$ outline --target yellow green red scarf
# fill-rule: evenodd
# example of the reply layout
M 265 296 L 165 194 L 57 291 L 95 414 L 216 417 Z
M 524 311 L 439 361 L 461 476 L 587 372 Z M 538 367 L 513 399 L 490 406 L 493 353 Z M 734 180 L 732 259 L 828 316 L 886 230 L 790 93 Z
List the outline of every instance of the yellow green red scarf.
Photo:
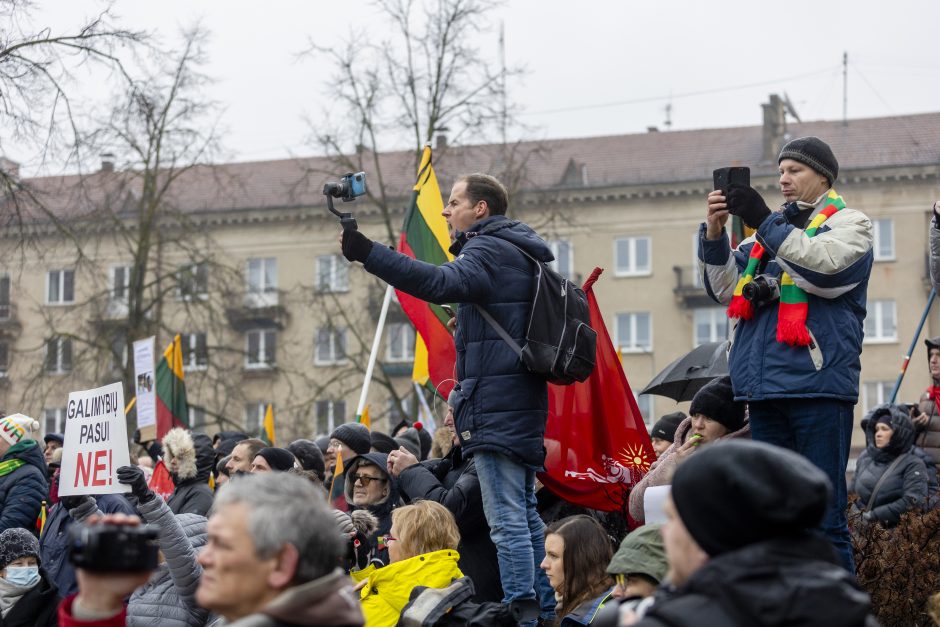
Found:
M 805 346 L 811 344 L 811 338 L 806 325 L 808 310 L 808 296 L 805 291 L 796 285 L 788 273 L 783 272 L 780 281 L 780 298 L 776 337 L 777 341 L 794 346 Z M 749 320 L 753 317 L 754 309 L 753 304 L 742 296 L 743 287 L 752 281 L 765 250 L 759 242 L 755 242 L 751 250 L 745 270 L 737 284 L 727 311 L 728 317 Z M 812 220 L 804 231 L 805 236 L 812 237 L 816 234 L 819 227 L 832 215 L 845 207 L 842 197 L 838 195 L 834 189 L 830 189 L 824 202 L 823 208 Z

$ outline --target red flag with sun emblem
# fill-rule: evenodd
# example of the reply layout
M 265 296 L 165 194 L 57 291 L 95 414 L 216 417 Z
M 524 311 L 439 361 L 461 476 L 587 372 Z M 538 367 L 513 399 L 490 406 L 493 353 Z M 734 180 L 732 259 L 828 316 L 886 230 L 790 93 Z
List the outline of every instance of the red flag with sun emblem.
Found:
M 539 474 L 540 481 L 552 492 L 569 502 L 596 510 L 611 511 L 621 510 L 627 501 L 630 489 L 644 476 L 655 457 L 649 436 L 617 353 L 611 341 L 593 292 L 593 285 L 603 270 L 596 268 L 583 286 L 589 305 L 591 326 L 597 331 L 596 368 L 587 381 L 566 386 L 549 385 L 549 412 L 545 436 L 546 457 L 545 472 Z

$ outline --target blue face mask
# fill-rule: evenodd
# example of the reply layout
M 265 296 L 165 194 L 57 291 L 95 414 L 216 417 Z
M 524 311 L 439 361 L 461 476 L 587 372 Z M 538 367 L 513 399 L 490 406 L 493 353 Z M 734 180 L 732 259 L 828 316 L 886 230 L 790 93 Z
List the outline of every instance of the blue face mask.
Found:
M 33 587 L 40 580 L 39 570 L 38 566 L 6 567 L 6 575 L 4 578 L 11 584 L 22 587 Z

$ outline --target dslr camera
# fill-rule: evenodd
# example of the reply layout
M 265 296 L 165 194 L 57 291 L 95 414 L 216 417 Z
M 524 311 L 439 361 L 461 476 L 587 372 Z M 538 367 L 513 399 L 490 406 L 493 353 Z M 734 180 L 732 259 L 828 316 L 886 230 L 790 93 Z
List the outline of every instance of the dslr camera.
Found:
M 339 198 L 346 202 L 350 202 L 361 196 L 365 195 L 367 190 L 366 183 L 366 176 L 365 172 L 359 172 L 357 173 L 349 173 L 343 176 L 339 182 L 328 182 L 324 185 L 323 194 L 333 198 Z
M 754 278 L 742 288 L 742 296 L 751 303 L 755 307 L 760 307 L 777 301 L 780 297 L 780 291 L 779 282 L 776 278 L 766 275 L 759 275 Z
M 75 525 L 69 530 L 69 558 L 76 567 L 95 572 L 140 572 L 154 570 L 158 565 L 158 527 L 154 525 L 129 526 L 125 525 L 102 524 L 93 526 Z

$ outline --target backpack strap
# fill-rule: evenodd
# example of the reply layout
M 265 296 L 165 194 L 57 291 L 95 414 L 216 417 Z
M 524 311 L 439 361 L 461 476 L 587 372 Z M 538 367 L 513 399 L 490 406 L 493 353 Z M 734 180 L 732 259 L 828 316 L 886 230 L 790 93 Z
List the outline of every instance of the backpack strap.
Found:
M 900 462 L 911 455 L 910 452 L 897 456 L 884 472 L 876 483 L 869 500 L 864 510 L 865 511 L 871 511 L 876 499 L 876 497 L 887 478 L 891 475 L 898 466 Z
M 518 346 L 512 337 L 508 333 L 492 316 L 487 310 L 477 303 L 473 303 L 474 307 L 486 321 L 497 333 L 506 344 L 516 353 L 519 358 L 522 358 L 522 348 Z

